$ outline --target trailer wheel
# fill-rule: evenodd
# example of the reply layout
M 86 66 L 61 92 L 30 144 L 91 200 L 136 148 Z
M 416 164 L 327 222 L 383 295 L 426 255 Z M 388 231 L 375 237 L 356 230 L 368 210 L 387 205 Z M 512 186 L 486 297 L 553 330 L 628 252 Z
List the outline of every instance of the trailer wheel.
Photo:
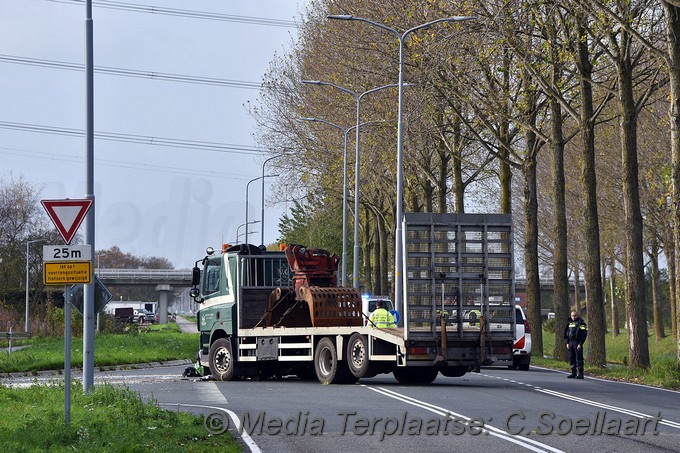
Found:
M 375 371 L 373 371 L 369 358 L 368 344 L 367 339 L 365 336 L 355 332 L 349 337 L 347 352 L 347 364 L 352 375 L 357 378 L 368 377 L 372 377 L 376 375 Z
M 467 372 L 469 367 L 465 366 L 450 366 L 439 369 L 442 375 L 448 377 L 460 377 L 464 376 Z
M 234 358 L 232 352 L 232 348 L 231 341 L 227 338 L 220 338 L 211 345 L 209 355 L 209 359 L 211 374 L 214 379 L 222 381 L 230 381 L 234 376 Z
M 439 372 L 437 368 L 431 367 L 413 367 L 409 368 L 398 368 L 394 370 L 393 374 L 398 383 L 403 385 L 426 384 L 432 383 L 436 378 Z
M 332 340 L 327 337 L 323 337 L 319 342 L 316 347 L 314 355 L 314 362 L 316 374 L 319 381 L 323 384 L 340 384 L 356 382 L 357 379 L 350 373 L 346 362 L 338 360 L 337 350 Z

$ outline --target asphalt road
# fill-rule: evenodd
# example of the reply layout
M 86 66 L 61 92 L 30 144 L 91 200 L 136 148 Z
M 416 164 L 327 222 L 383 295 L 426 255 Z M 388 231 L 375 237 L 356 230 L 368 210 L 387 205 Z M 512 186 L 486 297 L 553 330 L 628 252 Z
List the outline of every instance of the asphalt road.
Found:
M 440 375 L 433 384 L 425 386 L 404 386 L 397 384 L 391 375 L 383 375 L 348 386 L 325 385 L 293 379 L 223 382 L 181 378 L 184 366 L 105 372 L 96 374 L 95 384 L 105 381 L 128 386 L 168 409 L 190 411 L 204 414 L 206 427 L 217 435 L 227 427 L 243 440 L 244 451 L 284 452 L 414 451 L 443 452 L 461 451 L 478 452 L 563 452 L 680 452 L 680 392 L 590 378 L 581 381 L 568 379 L 564 373 L 534 367 L 526 372 L 501 368 L 486 368 L 479 374 L 470 373 L 461 378 L 447 378 Z

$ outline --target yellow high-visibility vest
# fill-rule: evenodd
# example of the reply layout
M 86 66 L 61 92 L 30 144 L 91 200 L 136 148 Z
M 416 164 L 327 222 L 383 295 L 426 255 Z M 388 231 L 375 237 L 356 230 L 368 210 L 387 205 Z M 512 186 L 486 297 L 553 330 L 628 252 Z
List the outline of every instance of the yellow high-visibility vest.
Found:
M 383 308 L 378 308 L 372 313 L 370 317 L 370 321 L 372 322 L 371 326 L 375 325 L 375 327 L 380 328 L 392 328 L 397 327 L 392 314 Z

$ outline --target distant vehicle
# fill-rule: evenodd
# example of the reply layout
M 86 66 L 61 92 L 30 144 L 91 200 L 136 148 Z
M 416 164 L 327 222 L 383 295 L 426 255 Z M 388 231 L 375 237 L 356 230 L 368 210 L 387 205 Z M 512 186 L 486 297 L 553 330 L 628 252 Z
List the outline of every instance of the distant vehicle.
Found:
M 134 309 L 131 307 L 126 307 L 122 308 L 116 308 L 114 314 L 114 318 L 120 322 L 129 323 L 133 322 L 134 318 Z
M 512 369 L 519 369 L 525 371 L 529 370 L 530 366 L 532 346 L 531 337 L 531 328 L 523 309 L 519 305 L 515 305 L 515 342 L 513 348 L 513 359 L 511 363 L 507 360 L 501 360 L 494 362 L 494 365 L 506 365 Z
M 156 316 L 152 313 L 147 310 L 143 309 L 134 310 L 133 322 L 141 324 L 146 323 L 152 323 L 156 322 Z

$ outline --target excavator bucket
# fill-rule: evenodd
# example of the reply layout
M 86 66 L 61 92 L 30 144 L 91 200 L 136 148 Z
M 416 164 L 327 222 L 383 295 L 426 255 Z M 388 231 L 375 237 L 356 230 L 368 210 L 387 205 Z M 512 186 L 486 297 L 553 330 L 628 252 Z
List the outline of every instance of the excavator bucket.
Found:
M 277 288 L 269 295 L 269 300 L 267 324 L 270 327 L 312 327 L 312 322 L 310 318 L 310 314 L 305 302 L 296 300 L 294 290 L 290 288 Z
M 309 309 L 309 316 L 314 327 L 349 326 L 359 326 L 363 325 L 361 310 L 361 300 L 360 293 L 355 288 L 333 287 L 307 287 L 303 286 L 297 290 L 296 299 L 299 301 L 304 301 Z

